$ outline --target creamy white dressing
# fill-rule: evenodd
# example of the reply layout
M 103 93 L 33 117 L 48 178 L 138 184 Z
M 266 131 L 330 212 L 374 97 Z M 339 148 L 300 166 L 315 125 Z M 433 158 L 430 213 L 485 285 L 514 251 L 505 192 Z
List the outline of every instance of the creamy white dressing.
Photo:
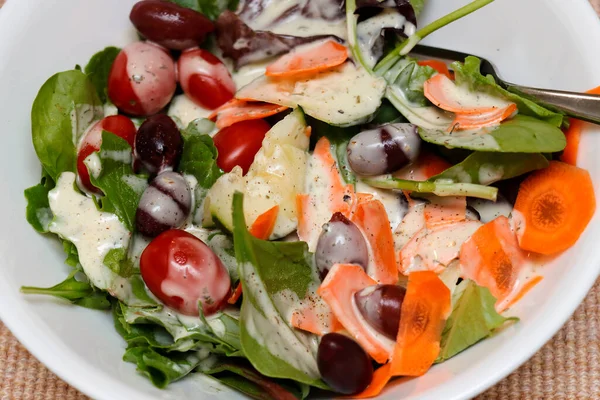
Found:
M 226 64 L 229 70 L 233 71 L 231 75 L 238 89 L 243 87 L 250 83 L 254 80 L 264 75 L 266 71 L 266 67 L 273 62 L 276 58 L 275 57 L 262 61 L 261 61 L 242 66 L 236 71 L 234 70 L 232 61 L 226 58 Z
M 442 76 L 438 90 L 441 90 L 441 95 L 445 102 L 457 108 L 464 109 L 498 109 L 507 107 L 511 103 L 499 97 L 493 96 L 487 93 L 478 91 L 473 91 L 466 85 L 458 85 L 453 81 L 443 75 Z
M 84 165 L 87 167 L 88 171 L 92 177 L 97 178 L 100 174 L 102 170 L 102 164 L 99 156 L 97 152 L 94 152 L 84 159 Z M 79 185 L 80 187 L 83 185 Z
M 408 213 L 404 217 L 402 221 L 398 226 L 394 232 L 394 243 L 396 251 L 400 251 L 411 239 L 414 235 L 425 227 L 424 211 L 425 203 L 419 203 L 409 209 Z
M 214 111 L 203 108 L 197 105 L 184 94 L 182 94 L 174 97 L 171 103 L 167 114 L 171 117 L 177 118 L 182 123 L 180 128 L 184 129 L 193 121 L 200 118 L 207 118 Z
M 139 177 L 135 175 L 122 175 L 121 180 L 125 182 L 131 189 L 137 193 L 141 193 L 145 190 L 148 185 L 147 180 Z
M 104 117 L 118 115 L 118 109 L 115 105 L 110 102 L 108 102 L 103 105 L 103 113 Z
M 103 106 L 94 106 L 87 104 L 75 104 L 73 109 L 70 114 L 73 143 L 78 143 L 87 129 L 88 129 L 93 122 L 102 118 L 103 116 Z
M 352 295 L 351 298 L 352 311 L 360 324 L 364 329 L 370 337 L 370 338 L 378 343 L 387 351 L 390 356 L 393 354 L 396 342 L 390 339 L 373 328 L 369 322 L 363 317 L 358 308 L 356 304 L 356 299 L 354 295 Z
M 452 115 L 436 107 L 430 106 L 425 107 L 410 103 L 399 88 L 392 86 L 388 86 L 386 90 L 386 96 L 399 112 L 406 117 L 409 122 L 421 128 L 435 130 L 446 131 L 453 121 Z
M 501 180 L 504 175 L 504 165 L 498 165 L 487 163 L 489 164 L 484 164 L 480 166 L 479 173 L 479 183 L 483 185 L 487 185 L 494 182 Z
M 50 207 L 54 215 L 54 219 L 50 225 L 49 230 L 70 241 L 76 246 L 82 268 L 92 284 L 100 289 L 104 289 L 119 299 L 126 299 L 126 295 L 130 288 L 129 282 L 112 271 L 104 265 L 103 260 L 110 250 L 114 249 L 127 248 L 130 240 L 131 234 L 115 214 L 99 211 L 92 199 L 76 192 L 74 188 L 75 180 L 75 174 L 71 172 L 65 172 L 60 175 L 55 188 L 50 191 L 48 196 Z
M 398 228 L 408 211 L 408 205 L 404 202 L 402 202 L 400 197 L 401 195 L 391 190 L 379 189 L 366 184 L 362 180 L 358 179 L 355 186 L 357 193 L 364 193 L 371 194 L 375 200 L 379 200 L 383 205 L 386 211 L 392 231 L 394 231 Z
M 468 200 L 469 205 L 476 209 L 477 212 L 479 213 L 481 222 L 486 223 L 491 221 L 500 216 L 504 216 L 509 217 L 513 212 L 513 222 L 516 218 L 512 206 L 508 201 L 503 198 L 499 196 L 497 201 L 493 202 L 488 200 L 478 199 L 473 198 Z
M 329 20 L 318 18 L 308 18 L 302 15 L 298 12 L 294 13 L 288 13 L 287 17 L 282 17 L 287 11 L 293 8 L 304 9 L 308 8 L 312 13 L 327 16 L 334 16 L 338 14 L 339 9 L 335 2 L 317 2 L 309 0 L 272 0 L 264 1 L 264 9 L 251 19 L 246 19 L 243 21 L 255 30 L 266 30 L 278 34 L 304 37 L 318 35 L 334 35 L 342 38 L 346 38 L 346 21 L 342 14 L 337 20 Z
M 245 302 L 241 312 L 245 322 L 245 327 L 249 335 L 260 345 L 274 356 L 284 360 L 297 369 L 304 372 L 311 378 L 316 379 L 320 377 L 316 361 L 316 341 L 313 335 L 309 335 L 290 327 L 287 322 L 282 319 L 278 310 L 267 294 L 267 289 L 254 271 L 254 267 L 248 263 L 240 264 L 241 278 L 245 283 L 244 289 L 248 289 L 254 301 Z

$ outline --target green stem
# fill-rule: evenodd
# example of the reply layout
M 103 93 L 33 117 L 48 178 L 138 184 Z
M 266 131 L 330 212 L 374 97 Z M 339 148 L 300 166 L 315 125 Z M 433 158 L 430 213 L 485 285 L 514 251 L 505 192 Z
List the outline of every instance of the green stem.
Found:
M 356 0 L 346 0 L 346 11 L 347 29 L 348 43 L 353 56 L 366 70 L 371 72 L 371 68 L 369 68 L 358 45 L 356 32 L 357 26 L 357 21 L 356 17 L 354 13 L 356 9 Z
M 431 193 L 440 196 L 466 196 L 496 201 L 498 189 L 494 187 L 490 187 L 482 185 L 465 183 L 447 183 L 423 181 L 415 181 L 399 179 L 388 177 L 389 178 L 369 179 L 364 180 L 365 183 L 374 187 L 387 189 L 406 190 L 422 193 Z
M 494 1 L 495 0 L 476 0 L 436 20 L 423 28 L 419 29 L 414 35 L 417 43 L 432 33 L 441 28 L 483 7 Z M 409 42 L 416 44 L 414 37 L 412 42 L 410 38 L 401 43 L 376 65 L 374 71 L 381 75 L 388 70 L 390 62 L 393 66 L 393 62 L 398 57 Z M 383 69 L 382 73 L 378 72 Z

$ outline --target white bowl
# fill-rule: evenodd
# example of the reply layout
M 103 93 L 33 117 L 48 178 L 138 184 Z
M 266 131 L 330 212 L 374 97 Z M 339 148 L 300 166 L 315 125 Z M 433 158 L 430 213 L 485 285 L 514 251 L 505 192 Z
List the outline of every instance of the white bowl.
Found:
M 23 190 L 39 181 L 40 167 L 31 144 L 29 115 L 33 99 L 43 82 L 54 73 L 85 64 L 92 54 L 108 45 L 124 45 L 136 37 L 127 17 L 134 0 L 64 0 L 58 1 L 10 0 L 0 14 L 0 115 L 2 139 L 0 150 L 0 170 L 4 171 L 4 185 L 0 193 L 0 207 L 4 220 L 0 227 L 0 318 L 32 353 L 63 379 L 96 399 L 202 399 L 242 397 L 208 378 L 200 377 L 185 379 L 162 391 L 154 388 L 149 381 L 136 373 L 134 365 L 121 361 L 125 344 L 113 328 L 110 314 L 65 305 L 49 298 L 25 297 L 18 292 L 20 285 L 50 286 L 64 279 L 69 269 L 63 264 L 64 255 L 57 241 L 39 235 L 26 223 Z M 600 85 L 600 23 L 586 0 L 500 0 L 431 36 L 427 43 L 481 55 L 496 63 L 502 76 L 517 83 L 560 89 L 581 91 Z M 562 325 L 573 312 L 596 279 L 600 270 L 600 253 L 597 248 L 600 235 L 600 217 L 596 216 L 576 245 L 545 267 L 545 279 L 510 312 L 522 318 L 520 322 L 433 369 L 421 378 L 393 383 L 382 395 L 382 399 L 466 399 L 478 394 L 510 373 L 539 349 Z M 597 160 L 600 149 L 600 131 L 591 128 L 582 139 L 581 165 L 591 172 L 596 188 L 600 188 L 600 165 Z M 429 21 L 465 4 L 468 0 L 429 0 L 422 21 Z

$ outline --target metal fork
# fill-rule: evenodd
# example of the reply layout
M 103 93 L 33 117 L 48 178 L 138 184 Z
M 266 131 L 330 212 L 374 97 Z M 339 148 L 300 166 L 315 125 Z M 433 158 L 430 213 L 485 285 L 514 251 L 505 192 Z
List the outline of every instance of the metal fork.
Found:
M 507 90 L 531 99 L 548 108 L 565 114 L 565 115 L 600 125 L 600 95 L 596 95 L 583 93 L 535 88 L 510 83 L 500 78 L 495 68 L 491 62 L 481 57 L 476 56 L 481 60 L 480 71 L 482 75 L 491 75 L 495 80 L 498 85 Z M 416 45 L 410 52 L 412 55 L 416 55 L 439 59 L 443 61 L 464 61 L 470 54 L 439 48 L 421 45 Z

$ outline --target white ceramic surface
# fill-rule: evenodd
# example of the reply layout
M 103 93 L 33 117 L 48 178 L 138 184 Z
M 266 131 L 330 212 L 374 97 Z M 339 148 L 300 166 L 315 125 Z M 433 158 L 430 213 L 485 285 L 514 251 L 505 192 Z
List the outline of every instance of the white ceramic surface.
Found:
M 63 379 L 95 399 L 204 399 L 241 397 L 209 379 L 201 377 L 186 379 L 163 391 L 153 388 L 150 382 L 136 373 L 134 365 L 121 361 L 125 344 L 114 330 L 109 314 L 69 306 L 47 298 L 23 297 L 17 290 L 22 285 L 50 286 L 62 280 L 69 270 L 63 263 L 64 255 L 58 243 L 35 233 L 25 221 L 23 189 L 38 182 L 40 168 L 30 141 L 30 107 L 39 87 L 53 73 L 86 63 L 92 54 L 107 45 L 123 45 L 136 37 L 127 17 L 133 0 L 11 0 L 0 13 L 0 169 L 3 181 L 0 199 L 3 221 L 0 225 L 0 318 L 32 353 Z M 427 43 L 481 55 L 494 61 L 505 78 L 518 83 L 582 91 L 600 84 L 600 53 L 597 46 L 600 41 L 600 23 L 586 0 L 498 0 L 490 6 L 431 36 Z M 423 377 L 393 384 L 380 397 L 386 399 L 467 399 L 484 390 L 511 372 L 538 350 L 565 322 L 593 284 L 600 270 L 600 253 L 597 243 L 600 236 L 600 216 L 596 216 L 577 245 L 546 267 L 546 278 L 510 312 L 522 318 L 520 322 L 441 365 L 435 367 Z M 600 147 L 600 129 L 583 137 L 581 162 L 591 173 L 600 199 L 600 165 L 597 160 Z M 429 0 L 423 21 L 429 21 L 464 4 L 468 0 Z

